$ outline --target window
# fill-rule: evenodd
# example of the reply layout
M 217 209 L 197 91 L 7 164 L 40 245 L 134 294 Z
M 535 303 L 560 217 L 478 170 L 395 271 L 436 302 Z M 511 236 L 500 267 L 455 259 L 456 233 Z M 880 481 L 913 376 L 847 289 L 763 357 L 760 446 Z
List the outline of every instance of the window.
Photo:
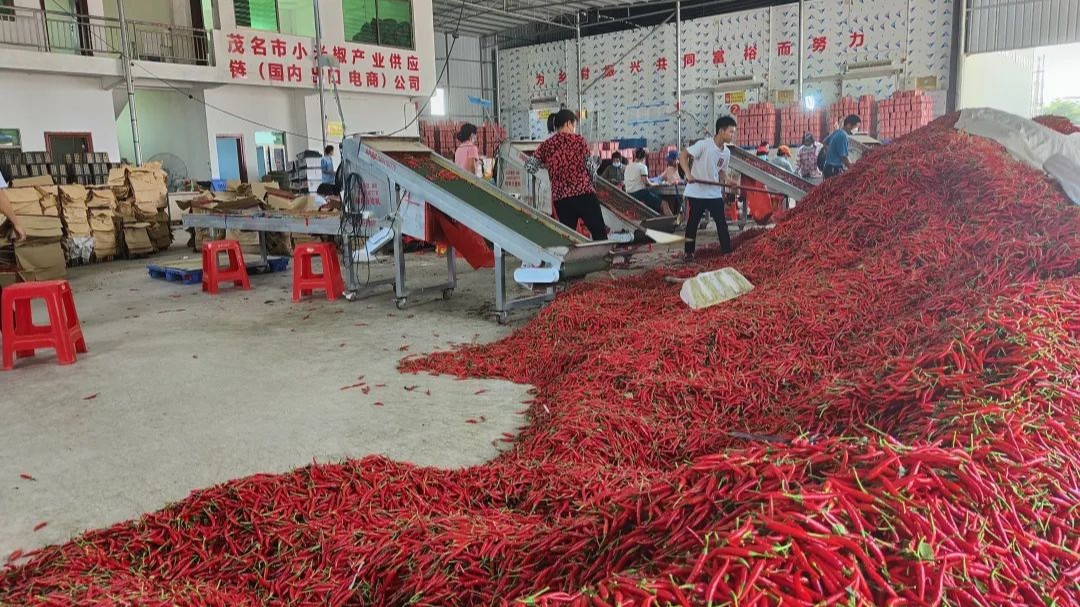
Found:
M 21 135 L 19 129 L 12 129 L 0 128 L 0 149 L 5 148 L 21 148 Z
M 347 40 L 354 42 L 412 49 L 414 45 L 411 0 L 342 0 L 344 33 Z
M 434 116 L 446 116 L 447 112 L 446 101 L 446 90 L 440 87 L 435 89 L 435 93 L 431 96 L 430 105 L 430 113 Z
M 235 19 L 238 26 L 271 31 L 278 31 L 278 23 L 277 4 L 276 0 L 234 0 Z
M 314 20 L 314 6 L 312 0 L 233 0 L 234 4 L 236 24 L 241 27 L 270 31 L 275 31 L 286 34 L 309 37 L 315 37 Z
M 0 0 L 0 20 L 15 20 L 14 9 L 14 0 Z

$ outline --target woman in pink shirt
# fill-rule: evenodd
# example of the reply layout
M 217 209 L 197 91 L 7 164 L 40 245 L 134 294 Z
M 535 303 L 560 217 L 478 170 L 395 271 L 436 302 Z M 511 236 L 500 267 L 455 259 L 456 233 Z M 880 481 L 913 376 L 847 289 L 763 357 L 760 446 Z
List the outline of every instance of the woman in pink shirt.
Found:
M 455 164 L 467 171 L 475 175 L 477 174 L 477 165 L 480 159 L 479 150 L 477 144 L 477 127 L 470 123 L 464 123 L 456 137 L 460 143 L 455 152 Z

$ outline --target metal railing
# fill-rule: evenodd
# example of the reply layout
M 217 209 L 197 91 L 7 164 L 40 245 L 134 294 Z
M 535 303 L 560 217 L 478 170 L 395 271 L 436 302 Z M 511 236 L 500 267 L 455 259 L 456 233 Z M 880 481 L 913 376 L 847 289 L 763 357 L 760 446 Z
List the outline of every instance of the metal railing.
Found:
M 31 48 L 44 52 L 92 56 L 118 57 L 123 46 L 119 19 L 103 16 L 71 15 L 66 13 L 19 7 L 0 7 L 0 46 Z M 128 20 L 127 25 L 132 48 L 130 54 L 133 59 L 193 65 L 213 65 L 213 48 L 210 33 L 204 29 Z

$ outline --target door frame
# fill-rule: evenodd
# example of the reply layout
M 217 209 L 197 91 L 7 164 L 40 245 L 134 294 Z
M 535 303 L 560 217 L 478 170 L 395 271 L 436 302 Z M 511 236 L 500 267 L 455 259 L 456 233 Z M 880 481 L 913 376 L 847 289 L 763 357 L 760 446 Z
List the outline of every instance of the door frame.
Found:
M 51 160 L 56 160 L 53 158 L 52 143 L 52 137 L 84 138 L 87 143 L 87 153 L 93 153 L 94 149 L 92 132 L 45 132 L 44 136 L 47 154 Z
M 89 21 L 89 13 L 88 0 L 74 0 L 75 6 L 74 16 L 76 19 L 80 47 L 79 54 L 85 56 L 94 56 L 92 39 Z M 40 7 L 43 12 L 64 13 L 64 11 L 50 10 L 47 6 L 47 0 L 40 0 Z M 110 49 L 101 49 L 109 52 L 113 51 Z
M 219 133 L 215 135 L 215 155 L 217 151 L 216 143 L 218 139 L 224 138 L 229 139 L 235 139 L 237 143 L 237 155 L 241 182 L 248 183 L 248 177 L 244 147 L 244 136 L 241 134 Z M 218 172 L 220 176 L 220 158 L 218 158 L 219 164 Z

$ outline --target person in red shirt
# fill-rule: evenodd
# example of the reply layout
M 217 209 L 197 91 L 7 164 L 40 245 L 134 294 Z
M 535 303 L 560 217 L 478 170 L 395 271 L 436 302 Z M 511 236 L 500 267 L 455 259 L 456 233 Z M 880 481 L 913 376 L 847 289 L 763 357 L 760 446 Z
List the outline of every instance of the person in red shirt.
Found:
M 553 207 L 560 222 L 572 229 L 576 228 L 579 219 L 583 220 L 593 240 L 606 240 L 607 230 L 593 184 L 596 172 L 595 158 L 591 155 L 587 141 L 583 136 L 576 134 L 577 116 L 573 111 L 564 109 L 555 114 L 553 125 L 556 133 L 541 144 L 525 166 L 533 175 L 542 167 L 548 170 L 552 191 Z

